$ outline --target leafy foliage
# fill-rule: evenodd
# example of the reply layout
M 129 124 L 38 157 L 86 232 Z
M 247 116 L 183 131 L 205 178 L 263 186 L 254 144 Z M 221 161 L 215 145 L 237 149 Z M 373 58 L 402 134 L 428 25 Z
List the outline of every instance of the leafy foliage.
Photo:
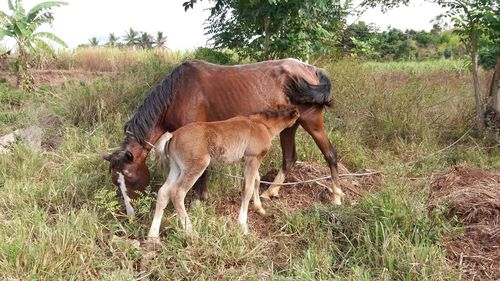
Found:
M 349 1 L 344 6 L 337 0 L 304 1 L 298 0 L 217 0 L 213 6 L 205 28 L 215 48 L 229 48 L 235 50 L 244 57 L 251 57 L 259 60 L 272 58 L 295 57 L 306 59 L 313 53 L 324 53 L 339 40 L 338 33 L 344 25 L 344 20 Z M 191 8 L 196 1 L 192 0 L 183 4 L 186 9 Z
M 49 32 L 43 32 L 37 31 L 39 27 L 45 24 L 51 24 L 54 19 L 51 9 L 67 4 L 65 2 L 55 1 L 43 2 L 36 5 L 26 13 L 21 0 L 8 0 L 8 7 L 12 14 L 9 15 L 0 10 L 0 40 L 4 37 L 11 37 L 16 41 L 17 49 L 17 61 L 16 66 L 18 78 L 18 86 L 22 85 L 23 89 L 29 91 L 33 90 L 33 80 L 28 72 L 30 52 L 36 51 L 37 49 L 41 49 L 52 52 L 52 49 L 48 42 L 53 42 L 62 46 L 67 47 L 63 40 Z
M 380 32 L 376 26 L 367 24 L 361 21 L 346 27 L 342 35 L 341 43 L 343 51 L 350 54 L 355 57 L 378 60 L 418 60 L 429 59 L 452 58 L 463 58 L 465 54 L 465 47 L 460 41 L 460 37 L 452 32 L 452 30 L 444 30 L 436 23 L 430 32 L 410 30 L 403 31 L 395 28 L 385 31 Z
M 99 46 L 99 40 L 95 37 L 93 37 L 89 39 L 89 42 L 90 46 L 95 47 Z

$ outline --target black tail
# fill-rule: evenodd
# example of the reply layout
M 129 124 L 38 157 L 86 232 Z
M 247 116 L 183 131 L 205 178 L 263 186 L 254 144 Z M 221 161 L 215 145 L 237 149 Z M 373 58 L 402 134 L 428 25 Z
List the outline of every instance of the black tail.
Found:
M 303 104 L 313 104 L 323 106 L 332 106 L 333 100 L 330 93 L 331 87 L 331 83 L 329 79 L 326 75 L 323 70 L 317 69 L 316 74 L 320 82 L 316 85 L 314 84 L 310 84 L 304 79 L 300 77 L 291 77 L 287 83 L 285 87 L 285 92 L 292 102 Z

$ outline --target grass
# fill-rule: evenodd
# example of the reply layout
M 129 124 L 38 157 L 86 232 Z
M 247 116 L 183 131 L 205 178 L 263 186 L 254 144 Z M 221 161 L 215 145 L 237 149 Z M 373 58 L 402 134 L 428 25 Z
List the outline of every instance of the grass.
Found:
M 341 161 L 354 171 L 366 168 L 383 170 L 386 176 L 378 190 L 340 207 L 320 204 L 296 213 L 267 204 L 272 229 L 282 229 L 265 237 L 254 231 L 243 236 L 234 219 L 220 215 L 216 207 L 225 197 L 238 193 L 238 182 L 221 177 L 212 177 L 209 188 L 212 199 L 198 207 L 188 209 L 197 235 L 188 238 L 180 228 L 171 206 L 165 211 L 162 235 L 164 250 L 147 264 L 142 258 L 145 252 L 133 244 L 145 238 L 151 221 L 155 199 L 152 191 L 134 203 L 139 206 L 138 217 L 132 221 L 124 218 L 121 202 L 107 172 L 107 163 L 100 159 L 98 152 L 116 147 L 122 139 L 122 126 L 154 84 L 180 62 L 183 56 L 165 53 L 161 58 L 148 54 L 133 66 L 116 67 L 107 65 L 115 55 L 105 54 L 109 60 L 101 65 L 108 71 L 119 71 L 119 75 L 88 81 L 68 81 L 61 85 L 41 87 L 34 95 L 28 95 L 0 85 L 0 132 L 4 134 L 35 123 L 62 139 L 58 148 L 42 152 L 33 152 L 20 141 L 7 153 L 0 156 L 0 279 L 43 280 L 131 280 L 147 275 L 150 280 L 211 279 L 244 280 L 266 279 L 279 280 L 456 280 L 460 274 L 446 263 L 442 240 L 454 228 L 439 210 L 431 213 L 426 208 L 428 188 L 426 180 L 410 185 L 404 177 L 419 177 L 464 162 L 486 169 L 499 169 L 499 148 L 487 138 L 479 136 L 473 131 L 457 145 L 440 153 L 431 155 L 464 134 L 473 124 L 471 85 L 467 71 L 457 73 L 454 69 L 440 66 L 424 72 L 392 69 L 392 73 L 353 61 L 323 62 L 333 79 L 336 105 L 326 113 L 326 124 L 330 139 L 337 145 Z M 297 141 L 299 160 L 323 162 L 322 156 L 310 138 L 300 128 Z M 280 151 L 275 142 L 260 172 L 279 166 Z M 87 65 L 102 61 L 99 51 L 88 54 Z M 160 184 L 165 177 L 153 167 L 153 184 Z M 222 168 L 233 174 L 242 171 L 237 165 Z M 47 124 L 47 115 L 58 121 Z
M 442 59 L 440 60 L 412 61 L 399 61 L 381 62 L 377 62 L 373 61 L 364 63 L 363 67 L 368 70 L 371 70 L 387 72 L 398 72 L 421 73 L 429 71 L 440 71 L 463 72 L 467 72 L 470 68 L 470 64 L 465 60 L 448 60 Z

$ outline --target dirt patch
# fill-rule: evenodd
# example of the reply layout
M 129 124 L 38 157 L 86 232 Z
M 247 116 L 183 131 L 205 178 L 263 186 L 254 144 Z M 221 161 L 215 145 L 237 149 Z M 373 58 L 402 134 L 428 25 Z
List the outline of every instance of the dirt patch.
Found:
M 60 84 L 69 80 L 86 81 L 92 80 L 96 78 L 115 75 L 115 72 L 102 72 L 94 71 L 72 70 L 33 70 L 29 73 L 33 76 L 36 86 L 42 84 L 56 85 Z M 0 71 L 0 77 L 4 77 L 12 86 L 15 86 L 16 78 L 14 74 L 4 71 Z
M 462 268 L 465 280 L 499 280 L 500 274 L 500 173 L 490 172 L 460 164 L 448 171 L 435 174 L 431 177 L 431 195 L 429 205 L 431 209 L 441 206 L 447 206 L 449 218 L 457 216 L 462 223 L 464 231 L 463 235 L 458 235 L 446 238 L 445 245 L 447 252 L 447 259 L 453 264 Z
M 326 187 L 332 187 L 332 181 L 330 179 L 288 186 L 282 186 L 279 193 L 280 197 L 276 199 L 262 201 L 264 208 L 268 214 L 262 216 L 255 211 L 251 202 L 249 207 L 248 220 L 250 229 L 265 237 L 272 233 L 278 232 L 280 227 L 274 223 L 276 221 L 274 215 L 277 211 L 294 212 L 309 208 L 315 203 L 329 204 L 332 198 Z M 352 201 L 357 199 L 363 192 L 372 191 L 378 187 L 383 177 L 379 174 L 361 177 L 347 176 L 341 176 L 341 187 L 347 198 Z M 296 182 L 314 179 L 326 176 L 330 174 L 329 168 L 325 165 L 309 162 L 302 162 L 296 164 L 286 177 L 285 182 Z M 229 216 L 236 220 L 238 216 L 241 203 L 241 194 L 235 194 L 218 200 L 216 210 L 222 215 Z M 278 169 L 273 169 L 260 178 L 264 181 L 272 182 L 278 172 Z M 339 164 L 339 172 L 341 175 L 351 173 L 341 164 Z M 269 187 L 267 184 L 261 184 L 260 189 L 261 193 Z

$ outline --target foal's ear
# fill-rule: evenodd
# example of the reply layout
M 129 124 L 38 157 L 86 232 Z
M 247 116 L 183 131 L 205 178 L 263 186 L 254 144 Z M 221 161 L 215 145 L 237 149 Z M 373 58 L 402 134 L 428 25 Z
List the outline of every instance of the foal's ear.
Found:
M 134 158 L 133 154 L 129 151 L 127 150 L 125 153 L 125 157 L 127 161 L 132 162 L 133 162 Z

